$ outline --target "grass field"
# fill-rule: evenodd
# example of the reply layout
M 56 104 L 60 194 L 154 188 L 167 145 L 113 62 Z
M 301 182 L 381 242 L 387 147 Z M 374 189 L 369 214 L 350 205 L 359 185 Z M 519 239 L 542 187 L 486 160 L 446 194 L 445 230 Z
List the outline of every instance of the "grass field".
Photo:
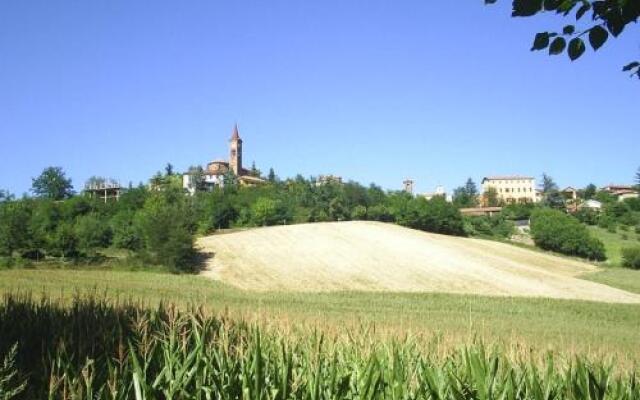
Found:
M 604 243 L 606 251 L 607 259 L 606 263 L 613 266 L 620 266 L 622 261 L 621 250 L 625 247 L 640 246 L 640 235 L 635 233 L 634 229 L 630 229 L 627 231 L 623 231 L 619 229 L 615 234 L 607 230 L 597 226 L 589 226 L 589 230 L 599 239 Z M 623 235 L 627 235 L 627 239 L 623 239 Z
M 226 313 L 233 318 L 242 318 L 285 331 L 304 334 L 307 327 L 316 327 L 331 335 L 342 336 L 364 329 L 373 329 L 366 334 L 377 336 L 413 334 L 432 340 L 435 336 L 443 347 L 453 347 L 479 338 L 491 342 L 499 342 L 516 352 L 552 350 L 606 357 L 615 356 L 620 362 L 632 364 L 640 360 L 640 305 L 612 304 L 585 301 L 496 297 L 429 293 L 425 294 L 344 292 L 322 293 L 247 292 L 198 276 L 161 274 L 146 272 L 67 270 L 0 270 L 0 293 L 21 291 L 70 299 L 75 293 L 95 291 L 112 299 L 135 299 L 153 306 L 161 301 L 174 302 L 183 307 L 190 304 L 203 305 L 212 310 Z M 588 276 L 592 280 L 640 292 L 640 272 L 635 275 L 604 271 Z

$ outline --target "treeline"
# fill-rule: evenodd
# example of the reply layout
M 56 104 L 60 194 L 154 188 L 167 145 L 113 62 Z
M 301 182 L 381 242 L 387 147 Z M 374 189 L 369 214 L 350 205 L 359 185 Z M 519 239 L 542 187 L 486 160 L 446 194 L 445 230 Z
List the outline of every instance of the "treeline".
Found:
M 0 204 L 0 254 L 3 264 L 7 265 L 49 260 L 69 262 L 100 260 L 104 258 L 102 250 L 109 247 L 126 250 L 132 260 L 184 270 L 191 268 L 193 264 L 193 237 L 194 227 L 189 216 L 192 212 L 181 193 L 173 191 L 152 193 L 143 187 L 128 190 L 121 196 L 120 201 L 106 203 L 80 195 L 73 196 L 64 200 L 54 200 L 46 198 L 24 198 L 17 200 L 6 201 Z
M 605 204 L 603 212 L 580 211 L 576 218 L 566 215 L 565 210 L 552 213 L 535 213 L 538 209 L 551 210 L 553 202 L 546 201 L 539 205 L 517 204 L 505 206 L 500 214 L 489 217 L 462 217 L 459 208 L 471 205 L 471 199 L 477 199 L 477 188 L 470 178 L 463 187 L 457 189 L 452 204 L 441 195 L 428 200 L 401 191 L 389 192 L 373 184 L 365 186 L 355 182 L 323 182 L 298 176 L 292 179 L 279 180 L 272 171 L 266 184 L 252 187 L 240 186 L 233 176 L 225 177 L 225 185 L 210 191 L 202 190 L 191 196 L 185 195 L 180 178 L 169 165 L 164 172 L 155 175 L 148 186 L 140 186 L 126 190 L 117 201 L 103 201 L 74 193 L 71 183 L 60 167 L 47 168 L 32 184 L 33 197 L 17 198 L 0 190 L 0 266 L 19 265 L 39 261 L 74 263 L 101 262 L 114 251 L 119 252 L 117 261 L 126 256 L 126 266 L 160 266 L 177 271 L 191 271 L 199 267 L 194 246 L 194 236 L 210 234 L 221 229 L 332 221 L 363 220 L 390 222 L 425 231 L 460 236 L 477 236 L 508 239 L 515 233 L 515 220 L 532 219 L 532 237 L 539 247 L 567 254 L 598 260 L 605 258 L 602 245 L 583 229 L 578 228 L 577 222 L 635 225 L 640 224 L 640 200 L 634 199 L 618 202 L 603 192 L 591 194 Z M 545 222 L 535 223 L 536 218 Z
M 194 235 L 206 235 L 221 229 L 312 222 L 359 220 L 393 222 L 409 227 L 432 232 L 455 235 L 466 235 L 465 223 L 457 208 L 442 198 L 427 199 L 414 197 L 404 192 L 386 192 L 374 184 L 367 187 L 354 182 L 319 184 L 316 180 L 299 177 L 283 181 L 275 180 L 264 185 L 253 187 L 238 186 L 232 179 L 222 188 L 197 193 L 193 196 L 186 196 L 177 180 L 166 177 L 154 185 L 131 188 L 121 195 L 119 201 L 104 201 L 73 193 L 69 188 L 63 190 L 55 189 L 59 196 L 52 195 L 46 190 L 40 190 L 38 196 L 18 199 L 7 196 L 0 204 L 0 262 L 6 266 L 41 261 L 85 262 L 104 259 L 105 249 L 126 249 L 129 263 L 163 266 L 172 270 L 190 271 L 197 267 L 194 248 Z

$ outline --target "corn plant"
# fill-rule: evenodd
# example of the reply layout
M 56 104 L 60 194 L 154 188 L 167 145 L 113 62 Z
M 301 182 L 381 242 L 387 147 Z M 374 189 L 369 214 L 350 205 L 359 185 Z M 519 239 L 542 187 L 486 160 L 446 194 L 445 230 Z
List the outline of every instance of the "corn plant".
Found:
M 617 371 L 609 364 L 583 357 L 561 358 L 550 354 L 542 359 L 512 359 L 499 347 L 488 347 L 479 342 L 442 355 L 412 338 L 380 340 L 371 339 L 366 330 L 359 334 L 352 332 L 346 340 L 328 339 L 321 331 L 313 330 L 303 337 L 291 336 L 253 324 L 209 313 L 199 308 L 183 310 L 164 304 L 152 309 L 133 302 L 110 303 L 95 297 L 76 297 L 68 307 L 49 299 L 36 301 L 29 296 L 5 296 L 0 304 L 0 355 L 5 355 L 0 374 L 0 399 L 64 399 L 152 400 L 161 399 L 241 400 L 422 400 L 547 400 L 562 399 L 579 400 L 640 399 L 640 387 L 635 371 Z

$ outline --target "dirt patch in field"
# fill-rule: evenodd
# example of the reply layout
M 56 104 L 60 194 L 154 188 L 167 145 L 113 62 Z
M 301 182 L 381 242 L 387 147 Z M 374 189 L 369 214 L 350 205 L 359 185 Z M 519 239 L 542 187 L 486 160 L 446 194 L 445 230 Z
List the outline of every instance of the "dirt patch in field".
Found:
M 498 242 L 433 234 L 377 222 L 341 222 L 269 227 L 201 238 L 197 244 L 203 251 L 214 254 L 207 262 L 204 275 L 243 289 L 263 291 L 381 291 L 404 292 L 443 292 L 501 296 L 523 296 L 631 303 L 640 303 L 640 296 L 604 285 L 576 278 L 581 274 L 598 270 L 594 265 L 570 259 L 534 251 Z

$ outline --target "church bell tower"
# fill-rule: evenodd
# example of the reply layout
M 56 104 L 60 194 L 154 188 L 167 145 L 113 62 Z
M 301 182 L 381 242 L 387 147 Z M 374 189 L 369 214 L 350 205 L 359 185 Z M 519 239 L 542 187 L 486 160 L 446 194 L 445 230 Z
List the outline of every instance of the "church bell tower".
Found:
M 229 166 L 230 168 L 236 176 L 240 176 L 242 173 L 242 140 L 239 135 L 238 130 L 237 124 L 235 124 L 232 136 L 230 140 L 230 149 Z

